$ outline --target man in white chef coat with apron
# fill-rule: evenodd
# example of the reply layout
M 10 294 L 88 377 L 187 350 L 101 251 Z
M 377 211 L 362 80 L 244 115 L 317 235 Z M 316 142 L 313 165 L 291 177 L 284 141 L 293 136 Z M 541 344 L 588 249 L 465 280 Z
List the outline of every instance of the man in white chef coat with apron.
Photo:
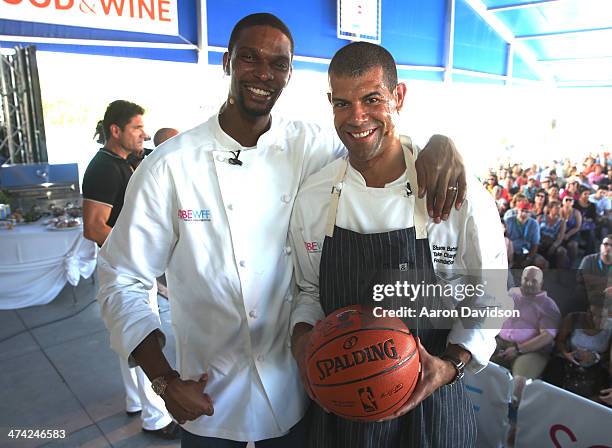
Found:
M 234 27 L 222 65 L 230 80 L 228 99 L 210 120 L 165 142 L 143 161 L 130 180 L 122 213 L 99 255 L 100 292 L 98 298 L 113 347 L 121 356 L 134 360 L 146 373 L 171 414 L 181 425 L 183 447 L 244 447 L 248 440 L 265 447 L 302 447 L 305 425 L 300 425 L 308 404 L 289 345 L 289 317 L 294 300 L 293 265 L 287 238 L 290 215 L 298 189 L 306 178 L 345 152 L 339 140 L 316 126 L 271 115 L 272 108 L 288 82 L 292 71 L 293 40 L 287 26 L 274 15 L 261 13 L 245 17 Z M 445 216 L 456 198 L 461 203 L 464 178 L 460 157 L 445 138 L 437 136 L 423 152 L 419 173 L 428 191 L 436 191 L 432 209 Z M 172 324 L 176 341 L 177 363 L 175 371 L 161 350 L 165 340 L 158 317 L 148 309 L 146 291 L 164 271 L 167 279 Z
M 438 283 L 437 276 L 457 277 L 460 272 L 482 283 L 482 297 L 476 291 L 469 301 L 457 294 L 444 300 L 439 297 L 423 297 L 414 301 L 417 319 L 404 319 L 420 341 L 419 348 L 422 371 L 415 390 L 405 406 L 392 417 L 384 421 L 368 423 L 349 421 L 314 406 L 308 434 L 312 448 L 434 448 L 474 447 L 476 442 L 476 426 L 474 412 L 462 381 L 464 366 L 476 372 L 486 365 L 496 346 L 495 337 L 503 319 L 494 318 L 437 320 L 428 315 L 421 318 L 422 306 L 429 312 L 441 309 L 458 311 L 465 307 L 491 317 L 513 307 L 505 291 L 507 265 L 503 231 L 493 199 L 475 179 L 470 182 L 464 206 L 443 223 L 435 224 L 427 215 L 425 201 L 415 195 L 416 176 L 415 163 L 416 149 L 408 137 L 399 134 L 395 124 L 404 105 L 406 86 L 398 82 L 395 62 L 388 51 L 378 45 L 361 42 L 347 45 L 336 53 L 329 67 L 330 94 L 336 131 L 348 150 L 348 157 L 337 160 L 306 180 L 297 197 L 290 226 L 290 234 L 296 266 L 296 278 L 299 288 L 290 320 L 293 351 L 302 371 L 306 365 L 305 352 L 312 326 L 321 318 L 342 307 L 359 304 L 399 311 L 414 303 L 399 294 L 382 300 L 374 294 L 381 281 L 405 280 L 413 285 Z M 468 291 L 463 283 L 448 283 L 463 294 Z

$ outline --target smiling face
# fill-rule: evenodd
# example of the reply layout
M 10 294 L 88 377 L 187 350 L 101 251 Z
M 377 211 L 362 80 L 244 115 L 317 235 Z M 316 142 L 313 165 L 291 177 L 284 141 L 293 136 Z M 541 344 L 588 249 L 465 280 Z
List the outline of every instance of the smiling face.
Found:
M 291 64 L 292 58 L 291 43 L 288 37 L 281 31 L 274 27 L 258 25 L 243 29 L 235 43 L 231 54 L 224 54 L 223 62 L 225 73 L 231 75 L 230 90 L 229 94 L 235 101 L 241 112 L 247 115 L 255 117 L 268 115 L 290 78 L 292 70 Z
M 331 92 L 327 95 L 332 106 L 334 115 L 334 123 L 337 133 L 349 152 L 349 156 L 352 161 L 367 162 L 382 154 L 387 146 L 386 143 L 395 138 L 398 113 L 402 108 L 405 94 L 405 85 L 401 83 L 390 88 L 385 84 L 382 66 L 377 66 L 365 72 L 362 76 L 354 77 L 330 74 L 329 79 Z

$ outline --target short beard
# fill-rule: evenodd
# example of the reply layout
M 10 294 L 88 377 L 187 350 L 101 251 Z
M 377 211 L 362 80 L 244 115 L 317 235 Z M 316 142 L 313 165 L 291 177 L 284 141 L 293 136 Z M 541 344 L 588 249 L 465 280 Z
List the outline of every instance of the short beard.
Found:
M 269 107 L 265 109 L 253 109 L 246 106 L 243 95 L 237 98 L 238 104 L 241 110 L 249 116 L 255 118 L 269 115 L 275 103 Z

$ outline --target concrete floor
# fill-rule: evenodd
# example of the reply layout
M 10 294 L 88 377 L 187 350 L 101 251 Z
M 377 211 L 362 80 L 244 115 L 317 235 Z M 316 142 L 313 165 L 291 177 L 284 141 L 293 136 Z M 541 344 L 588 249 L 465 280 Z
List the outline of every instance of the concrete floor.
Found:
M 100 317 L 98 304 L 94 300 L 97 284 L 82 278 L 76 290 L 76 304 L 73 298 L 72 287 L 67 286 L 54 301 L 47 305 L 0 312 L 0 447 L 130 447 L 180 447 L 179 441 L 164 441 L 141 432 L 140 417 L 128 417 L 125 413 L 125 402 L 117 355 L 109 348 L 109 335 Z M 7 437 L 9 429 L 57 429 L 66 431 L 66 438 L 62 440 L 24 439 L 14 440 Z M 159 301 L 163 328 L 168 338 L 166 354 L 171 362 L 175 359 L 174 338 L 171 331 L 167 301 L 160 297 Z

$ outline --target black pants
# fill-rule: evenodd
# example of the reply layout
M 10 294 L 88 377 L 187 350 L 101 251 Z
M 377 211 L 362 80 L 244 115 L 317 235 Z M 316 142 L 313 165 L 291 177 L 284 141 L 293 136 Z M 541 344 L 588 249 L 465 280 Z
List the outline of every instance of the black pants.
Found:
M 307 416 L 300 421 L 285 435 L 280 437 L 258 441 L 255 442 L 256 448 L 305 448 L 307 440 Z M 248 442 L 242 442 L 216 438 L 199 436 L 190 433 L 182 429 L 181 444 L 181 448 L 245 448 Z

